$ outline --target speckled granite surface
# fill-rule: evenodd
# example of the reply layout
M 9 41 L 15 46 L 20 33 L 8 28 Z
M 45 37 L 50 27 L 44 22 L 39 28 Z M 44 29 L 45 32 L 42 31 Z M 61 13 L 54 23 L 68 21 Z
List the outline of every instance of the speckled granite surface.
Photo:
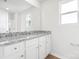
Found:
M 42 36 L 47 35 L 52 33 L 49 31 L 31 31 L 29 32 L 18 32 L 8 33 L 4 33 L 0 34 L 0 46 L 3 46 L 12 44 L 20 42 L 27 40 L 28 40 Z

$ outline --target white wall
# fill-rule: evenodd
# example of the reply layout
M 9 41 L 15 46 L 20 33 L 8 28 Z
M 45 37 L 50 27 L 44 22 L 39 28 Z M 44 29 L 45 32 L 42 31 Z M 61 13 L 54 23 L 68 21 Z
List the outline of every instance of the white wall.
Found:
M 42 4 L 42 10 L 41 8 L 42 13 L 41 11 L 42 15 L 41 17 L 42 21 L 42 29 L 45 30 L 51 30 L 53 35 L 52 44 L 52 50 L 53 54 L 57 54 L 56 55 L 64 57 L 64 59 L 67 58 L 73 59 L 71 58 L 74 57 L 78 55 L 79 55 L 79 51 L 78 53 L 79 49 L 77 46 L 72 46 L 71 43 L 78 43 L 79 45 L 79 24 L 69 24 L 63 25 L 59 24 L 59 10 L 57 9 L 59 9 L 58 5 L 59 7 L 58 2 L 57 0 L 48 0 Z
M 44 30 L 48 30 L 52 31 L 53 36 L 52 43 L 52 52 L 55 53 L 55 52 L 58 53 L 57 47 L 58 48 L 59 47 L 58 43 L 60 40 L 59 39 L 55 39 L 55 31 L 58 25 L 59 25 L 59 21 L 58 18 L 59 20 L 58 9 L 58 5 L 57 0 L 48 0 L 44 2 L 41 6 L 42 6 L 41 11 L 41 15 L 42 15 L 41 17 L 42 21 L 41 19 L 42 23 L 42 29 Z M 58 42 L 58 40 L 59 40 L 59 41 Z
M 6 10 L 2 9 L 0 9 L 0 33 L 3 33 L 8 32 L 8 12 Z
M 40 8 L 35 8 L 33 7 L 29 9 L 22 12 L 21 17 L 22 15 L 21 26 L 21 31 L 36 30 L 40 30 Z M 32 24 L 31 23 L 31 28 L 27 29 L 26 22 L 26 16 L 27 14 L 31 14 Z
M 8 15 L 9 19 L 8 17 L 9 22 L 10 26 L 9 24 L 10 32 L 20 32 L 21 30 L 21 14 L 19 13 L 12 12 L 8 12 Z
M 57 44 L 58 46 L 57 42 L 59 41 L 54 38 L 54 33 L 56 29 L 56 27 L 57 27 L 59 22 L 58 19 L 59 19 L 58 12 L 58 7 L 57 0 L 48 0 L 44 2 L 41 6 L 42 6 L 41 11 L 41 17 L 42 21 L 41 19 L 42 24 L 43 25 L 41 25 L 43 30 L 48 30 L 52 31 L 53 36 L 52 43 L 52 49 L 53 51 L 51 52 L 57 52 L 59 50 L 56 50 L 57 45 L 56 47 Z
M 17 16 L 17 32 L 20 32 L 21 30 L 21 16 L 22 18 L 21 13 L 18 13 Z
M 54 42 L 54 46 L 56 53 L 58 53 L 63 56 L 71 59 L 74 57 L 77 57 L 79 58 L 78 56 L 79 54 L 79 46 L 73 45 L 71 43 L 75 44 L 79 44 L 79 24 L 70 24 L 72 25 L 67 24 L 65 25 L 59 25 L 55 32 L 54 33 L 54 37 L 55 41 Z M 74 59 L 75 59 L 76 58 L 74 58 Z
M 58 17 L 59 19 L 58 14 L 58 7 L 57 0 L 53 1 L 55 0 L 49 0 L 45 1 L 41 7 L 42 7 L 41 10 L 42 8 L 41 13 L 42 17 L 41 15 L 42 23 L 42 29 L 51 30 L 53 31 L 55 29 L 59 22 L 58 21 Z

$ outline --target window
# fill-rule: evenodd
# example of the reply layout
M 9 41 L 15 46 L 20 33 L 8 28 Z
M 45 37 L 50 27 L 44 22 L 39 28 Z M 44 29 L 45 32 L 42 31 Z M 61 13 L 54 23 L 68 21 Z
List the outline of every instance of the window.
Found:
M 78 1 L 76 0 L 65 0 L 61 2 L 60 6 L 61 10 L 60 8 L 61 12 L 60 11 L 61 18 L 61 24 L 65 24 L 76 23 L 78 22 Z

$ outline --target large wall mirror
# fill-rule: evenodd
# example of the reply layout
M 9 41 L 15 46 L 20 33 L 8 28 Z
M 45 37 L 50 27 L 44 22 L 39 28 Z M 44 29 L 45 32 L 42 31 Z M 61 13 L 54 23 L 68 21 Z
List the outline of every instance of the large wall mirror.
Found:
M 0 33 L 4 33 L 15 32 L 21 32 L 33 30 L 40 30 L 40 16 L 41 18 L 40 13 L 40 3 L 44 0 L 0 0 Z

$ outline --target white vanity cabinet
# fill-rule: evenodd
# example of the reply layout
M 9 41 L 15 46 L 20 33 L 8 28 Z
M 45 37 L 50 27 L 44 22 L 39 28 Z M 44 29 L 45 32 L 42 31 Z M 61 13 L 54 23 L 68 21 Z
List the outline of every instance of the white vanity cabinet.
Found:
M 17 53 L 17 57 L 15 58 L 20 59 L 25 59 L 25 51 L 20 51 Z
M 18 42 L 20 43 L 10 44 L 12 45 L 7 45 L 2 47 L 3 49 L 3 55 L 0 59 L 2 58 L 3 59 L 24 59 L 24 50 L 25 52 L 24 42 Z
M 36 38 L 26 41 L 26 59 L 45 59 L 48 54 L 50 54 L 51 50 L 51 35 L 47 35 L 43 36 Z
M 47 54 L 46 52 L 47 55 L 51 53 L 51 35 L 49 34 L 50 35 L 46 35 L 46 50 Z
M 26 41 L 26 59 L 38 59 L 38 38 L 34 38 L 34 39 Z
M 39 38 L 39 59 L 45 59 L 46 55 L 46 37 L 44 36 L 40 37 Z
M 25 59 L 25 52 L 21 51 L 19 51 L 17 52 L 7 56 L 5 56 L 1 59 Z
M 0 47 L 0 57 L 4 56 L 3 55 L 3 49 L 4 48 Z
M 51 34 L 46 35 L 41 37 L 39 37 L 39 59 L 45 59 L 46 56 L 49 56 L 47 55 L 51 53 Z
M 42 36 L 29 39 L 27 40 L 26 38 L 26 41 L 20 42 L 13 44 L 5 45 L 1 47 L 0 48 L 0 59 L 45 59 L 48 54 L 50 54 L 51 50 L 51 34 L 46 34 L 48 35 L 44 35 Z

